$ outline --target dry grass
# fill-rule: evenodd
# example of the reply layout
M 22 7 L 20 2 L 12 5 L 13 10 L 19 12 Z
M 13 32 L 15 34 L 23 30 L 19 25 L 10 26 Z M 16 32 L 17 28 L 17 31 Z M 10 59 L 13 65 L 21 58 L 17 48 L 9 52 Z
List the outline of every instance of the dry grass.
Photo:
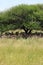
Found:
M 22 39 L 23 38 L 17 39 L 11 39 L 9 38 L 10 39 L 4 38 L 0 38 L 0 65 L 43 65 L 43 38 L 33 37 L 32 38 Z

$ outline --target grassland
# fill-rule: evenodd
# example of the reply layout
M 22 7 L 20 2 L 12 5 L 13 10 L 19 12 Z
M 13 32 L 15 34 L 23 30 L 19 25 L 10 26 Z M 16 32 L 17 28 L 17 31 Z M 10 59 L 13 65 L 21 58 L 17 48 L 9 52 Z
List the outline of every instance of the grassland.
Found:
M 19 38 L 21 39 L 11 39 L 9 38 L 10 39 L 4 38 L 0 38 L 0 65 L 43 65 L 43 38 L 33 37 L 25 39 Z

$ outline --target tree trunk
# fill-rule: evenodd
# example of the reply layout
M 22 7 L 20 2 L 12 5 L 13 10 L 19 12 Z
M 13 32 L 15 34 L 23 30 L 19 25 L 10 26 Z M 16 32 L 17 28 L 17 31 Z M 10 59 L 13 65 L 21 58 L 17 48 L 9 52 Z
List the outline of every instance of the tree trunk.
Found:
M 26 29 L 24 30 L 26 34 L 28 33 L 28 29 Z
M 22 26 L 22 28 L 25 32 L 27 34 L 29 29 L 28 29 L 24 26 Z
M 28 34 L 31 34 L 32 29 L 30 29 Z

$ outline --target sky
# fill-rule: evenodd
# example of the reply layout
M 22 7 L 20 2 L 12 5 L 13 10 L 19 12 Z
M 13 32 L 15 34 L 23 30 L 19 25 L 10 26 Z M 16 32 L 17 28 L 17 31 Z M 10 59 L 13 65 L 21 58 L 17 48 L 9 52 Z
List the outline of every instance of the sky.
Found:
M 43 4 L 43 0 L 0 0 L 0 11 L 6 10 L 14 6 L 21 4 L 30 4 L 28 5 L 33 4 Z

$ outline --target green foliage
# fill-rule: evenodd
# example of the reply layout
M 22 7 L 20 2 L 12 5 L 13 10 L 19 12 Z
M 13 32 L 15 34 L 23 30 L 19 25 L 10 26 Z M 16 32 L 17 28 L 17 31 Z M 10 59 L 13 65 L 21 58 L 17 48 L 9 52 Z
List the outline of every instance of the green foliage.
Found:
M 32 29 L 33 31 L 33 29 L 37 30 L 40 29 L 38 30 L 43 30 L 43 5 L 18 5 L 20 6 L 13 7 L 10 9 L 6 11 L 2 12 L 0 12 L 0 31 L 3 32 L 1 31 L 5 31 L 8 30 L 6 31 L 10 30 L 21 29 L 24 29 L 22 30 L 29 32 L 27 31 Z

